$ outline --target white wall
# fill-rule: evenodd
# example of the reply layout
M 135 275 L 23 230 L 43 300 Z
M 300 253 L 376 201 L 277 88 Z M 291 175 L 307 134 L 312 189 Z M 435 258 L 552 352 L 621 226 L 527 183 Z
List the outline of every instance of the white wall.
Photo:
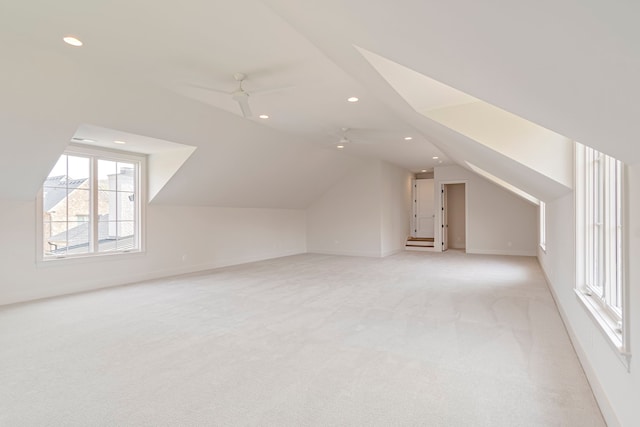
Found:
M 382 211 L 381 246 L 381 255 L 386 256 L 404 250 L 406 239 L 410 233 L 411 199 L 411 183 L 412 177 L 410 172 L 396 166 L 383 162 L 381 171 L 382 173 L 382 200 L 381 207 Z
M 536 206 L 518 197 L 470 171 L 459 166 L 435 167 L 434 173 L 437 192 L 441 184 L 453 181 L 462 181 L 466 182 L 467 202 L 467 214 L 466 253 L 518 255 L 535 256 L 537 247 L 536 224 L 537 219 Z M 436 197 L 436 212 L 440 212 L 441 204 L 440 197 Z M 440 229 L 441 219 L 437 214 L 436 219 L 436 229 Z M 441 243 L 439 232 L 436 237 L 436 247 L 440 247 Z
M 126 256 L 117 255 L 87 260 L 68 260 L 36 265 L 36 210 L 34 202 L 12 201 L 0 201 L 0 233 L 3 237 L 3 243 L 0 247 L 0 305 L 10 303 L 128 283 L 136 281 L 306 252 L 305 210 L 253 209 L 201 207 L 183 207 L 150 204 L 147 209 L 147 237 L 145 254 Z
M 378 257 L 385 256 L 402 248 L 409 231 L 410 174 L 402 169 L 379 160 L 368 160 L 360 167 L 355 169 L 310 206 L 307 211 L 307 243 L 309 252 Z
M 640 401 L 640 376 L 638 358 L 640 354 L 640 288 L 638 284 L 640 277 L 640 267 L 636 261 L 640 258 L 640 164 L 628 168 L 628 181 L 629 201 L 628 212 L 629 222 L 625 235 L 628 246 L 628 281 L 630 292 L 628 296 L 630 319 L 630 340 L 632 356 L 628 372 L 607 339 L 574 294 L 575 272 L 575 253 L 574 240 L 575 230 L 573 194 L 547 202 L 547 230 L 546 253 L 539 249 L 538 256 L 542 267 L 546 274 L 572 340 L 608 425 L 613 426 L 628 426 L 637 425 L 640 418 L 640 411 L 637 406 Z
M 464 249 L 466 246 L 466 230 L 465 225 L 466 221 L 465 214 L 465 184 L 449 184 L 447 187 L 447 193 L 448 243 L 449 248 L 458 249 Z

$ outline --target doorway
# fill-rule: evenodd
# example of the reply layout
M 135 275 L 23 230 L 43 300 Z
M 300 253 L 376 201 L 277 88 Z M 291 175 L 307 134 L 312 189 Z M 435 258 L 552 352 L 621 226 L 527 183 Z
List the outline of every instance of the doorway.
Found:
M 416 179 L 414 183 L 414 224 L 412 236 L 416 238 L 431 239 L 432 242 L 435 234 L 435 217 L 434 194 L 434 179 Z
M 466 184 L 462 182 L 456 183 L 443 183 L 441 189 L 441 211 L 442 215 L 441 220 L 441 242 L 442 250 L 454 249 L 466 251 L 466 209 L 467 205 L 466 194 Z

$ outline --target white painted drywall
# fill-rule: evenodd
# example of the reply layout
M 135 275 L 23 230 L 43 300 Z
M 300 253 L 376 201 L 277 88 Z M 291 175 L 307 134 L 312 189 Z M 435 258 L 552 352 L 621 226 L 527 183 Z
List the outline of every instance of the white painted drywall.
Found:
M 381 241 L 380 237 L 381 217 L 381 201 L 380 196 L 381 174 L 381 162 L 371 160 L 356 168 L 307 208 L 307 244 L 309 252 L 364 256 L 380 256 Z
M 0 69 L 3 94 L 0 98 L 0 144 L 4 153 L 0 158 L 0 199 L 29 201 L 35 197 L 45 178 L 80 126 L 86 124 L 145 137 L 184 144 L 197 148 L 181 167 L 166 156 L 152 156 L 149 163 L 150 183 L 149 193 L 155 202 L 165 204 L 249 208 L 304 209 L 349 171 L 358 160 L 325 146 L 312 144 L 303 137 L 279 131 L 254 120 L 250 120 L 159 88 L 150 82 L 134 82 L 117 75 L 103 76 L 104 71 L 78 65 L 72 58 L 52 52 L 35 54 L 17 48 Z M 167 171 L 178 169 L 170 180 L 166 181 Z
M 411 178 L 409 172 L 380 160 L 368 160 L 340 181 L 307 209 L 307 243 L 309 252 L 362 256 L 380 257 L 396 252 L 402 248 L 409 231 L 410 187 Z
M 382 201 L 381 206 L 382 212 L 381 239 L 381 255 L 386 256 L 404 250 L 407 238 L 410 234 L 411 196 L 411 183 L 412 177 L 410 172 L 396 166 L 383 162 L 381 170 L 382 174 Z
M 572 185 L 573 144 L 571 140 L 522 118 L 484 102 L 471 103 L 443 108 L 426 112 L 426 116 L 529 167 L 571 189 Z
M 518 255 L 535 256 L 537 242 L 536 229 L 537 212 L 535 206 L 468 170 L 458 166 L 435 167 L 434 173 L 436 188 L 440 189 L 440 184 L 455 181 L 462 181 L 466 182 L 467 206 L 466 253 Z M 441 245 L 441 235 L 436 235 L 436 248 Z M 439 211 L 441 203 L 440 198 L 436 198 L 436 211 Z M 440 227 L 441 219 L 438 215 L 436 230 Z
M 632 356 L 629 373 L 599 328 L 574 294 L 575 269 L 574 216 L 573 193 L 547 203 L 547 229 L 546 252 L 539 250 L 538 257 L 541 265 L 546 274 L 568 330 L 607 423 L 611 426 L 631 426 L 637 424 L 640 416 L 638 405 L 640 401 L 640 376 L 638 358 L 640 354 L 640 293 L 638 285 L 640 278 L 640 267 L 636 261 L 640 258 L 640 185 L 640 163 L 628 168 L 627 188 L 628 192 L 628 225 L 625 234 L 628 253 L 627 259 L 629 288 L 630 338 Z
M 127 256 L 111 256 L 80 261 L 74 260 L 36 264 L 35 240 L 36 207 L 34 202 L 16 201 L 0 201 L 0 233 L 4 236 L 5 244 L 0 245 L 0 305 L 5 304 L 117 285 L 136 281 L 306 252 L 305 210 L 256 209 L 170 206 L 150 204 L 147 208 L 147 230 L 146 253 Z
M 465 184 L 447 184 L 447 206 L 448 228 L 448 247 L 454 249 L 463 249 L 466 247 L 465 208 Z

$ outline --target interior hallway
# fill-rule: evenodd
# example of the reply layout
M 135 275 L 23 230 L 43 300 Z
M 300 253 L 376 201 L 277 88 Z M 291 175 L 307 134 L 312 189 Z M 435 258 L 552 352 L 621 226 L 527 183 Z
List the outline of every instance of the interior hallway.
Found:
M 242 265 L 208 272 L 21 304 L 0 307 L 0 425 L 291 425 L 566 426 L 600 426 L 604 423 L 535 258 L 469 255 L 457 251 L 448 253 L 405 252 L 382 259 L 306 254 Z

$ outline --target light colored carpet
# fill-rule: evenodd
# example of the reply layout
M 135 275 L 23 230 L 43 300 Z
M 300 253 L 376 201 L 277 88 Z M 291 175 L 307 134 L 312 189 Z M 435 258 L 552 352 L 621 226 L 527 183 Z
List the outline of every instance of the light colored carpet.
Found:
M 0 308 L 0 425 L 5 426 L 243 426 L 247 425 L 286 426 L 600 426 L 604 424 L 535 258 L 406 252 L 383 259 L 313 255 L 299 255 L 185 276 Z

